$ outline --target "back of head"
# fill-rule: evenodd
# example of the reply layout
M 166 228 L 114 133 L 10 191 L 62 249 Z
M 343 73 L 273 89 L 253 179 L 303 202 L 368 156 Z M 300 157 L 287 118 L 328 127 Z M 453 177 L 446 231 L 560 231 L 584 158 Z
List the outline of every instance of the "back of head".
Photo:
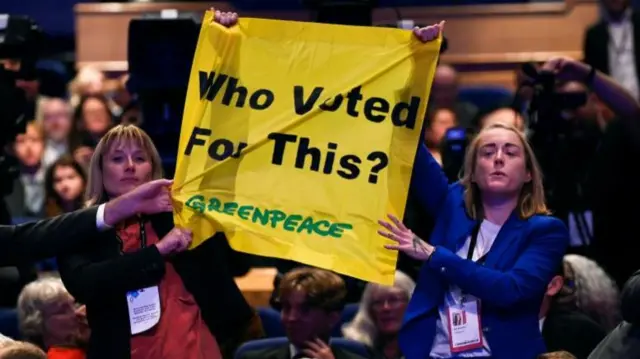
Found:
M 557 352 L 552 352 L 546 353 L 539 355 L 537 359 L 576 359 L 576 357 L 572 354 L 566 351 L 555 351 Z
M 296 291 L 300 291 L 304 293 L 307 305 L 312 308 L 321 309 L 328 312 L 337 311 L 342 311 L 345 305 L 344 301 L 347 293 L 345 284 L 341 277 L 334 273 L 326 270 L 310 267 L 300 267 L 287 272 L 283 277 L 279 286 L 279 296 L 278 300 L 282 302 L 284 298 Z
M 47 359 L 46 353 L 34 345 L 28 343 L 22 342 L 16 342 L 0 349 L 0 359 Z

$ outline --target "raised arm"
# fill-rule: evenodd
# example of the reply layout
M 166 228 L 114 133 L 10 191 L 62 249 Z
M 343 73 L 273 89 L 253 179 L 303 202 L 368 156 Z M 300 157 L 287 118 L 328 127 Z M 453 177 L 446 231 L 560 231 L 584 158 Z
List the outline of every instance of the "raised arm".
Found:
M 156 180 L 145 184 L 126 194 L 103 205 L 80 210 L 45 220 L 13 226 L 0 226 L 0 266 L 14 265 L 28 261 L 41 260 L 72 251 L 94 240 L 100 231 L 139 213 L 150 214 L 172 211 L 171 200 L 168 189 L 172 181 L 166 180 Z

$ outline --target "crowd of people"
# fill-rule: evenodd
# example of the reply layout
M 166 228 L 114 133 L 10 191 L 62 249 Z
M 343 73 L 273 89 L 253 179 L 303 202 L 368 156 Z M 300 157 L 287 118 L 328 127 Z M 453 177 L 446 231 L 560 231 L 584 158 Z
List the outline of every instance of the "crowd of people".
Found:
M 626 0 L 602 0 L 607 16 L 585 34 L 585 62 L 560 57 L 535 65 L 557 77 L 557 94 L 584 93 L 588 100 L 576 108 L 560 108 L 554 120 L 569 123 L 561 141 L 535 125 L 537 120 L 527 108 L 537 94 L 523 89 L 510 101 L 482 108 L 459 99 L 460 84 L 455 67 L 442 62 L 437 66 L 425 123 L 424 140 L 418 149 L 405 218 L 380 218 L 380 235 L 389 238 L 388 250 L 399 251 L 398 269 L 392 287 L 369 283 L 290 261 L 272 260 L 235 253 L 221 232 L 194 250 L 186 252 L 192 236 L 188 230 L 175 227 L 170 213 L 129 216 L 83 244 L 61 252 L 55 259 L 37 263 L 21 263 L 0 270 L 0 305 L 17 309 L 20 336 L 0 338 L 0 358 L 94 359 L 99 358 L 202 358 L 419 359 L 432 358 L 640 358 L 638 344 L 640 273 L 625 238 L 633 233 L 634 206 L 621 207 L 618 200 L 640 198 L 640 191 L 625 184 L 633 182 L 633 158 L 640 153 L 639 71 L 633 58 L 640 58 L 630 34 L 640 21 Z M 14 222 L 55 216 L 118 199 L 145 184 L 163 177 L 163 165 L 153 140 L 138 126 L 144 121 L 133 95 L 126 90 L 126 76 L 111 81 L 101 72 L 87 66 L 68 86 L 68 96 L 54 97 L 38 93 L 39 81 L 19 83 L 30 99 L 33 119 L 7 150 L 17 157 L 21 170 L 4 202 Z M 278 312 L 285 337 L 266 346 L 260 340 L 271 337 L 257 309 L 250 306 L 233 278 L 267 262 L 279 268 L 270 305 Z M 448 134 L 457 127 L 473 133 L 457 178 L 445 175 Z M 425 43 L 442 35 L 445 24 L 441 23 L 413 31 Z M 216 12 L 215 20 L 224 26 L 235 26 L 237 14 Z M 556 180 L 564 166 L 577 176 L 570 185 Z M 346 319 L 343 315 L 347 304 L 358 304 L 355 316 Z M 526 75 L 515 72 L 518 89 Z

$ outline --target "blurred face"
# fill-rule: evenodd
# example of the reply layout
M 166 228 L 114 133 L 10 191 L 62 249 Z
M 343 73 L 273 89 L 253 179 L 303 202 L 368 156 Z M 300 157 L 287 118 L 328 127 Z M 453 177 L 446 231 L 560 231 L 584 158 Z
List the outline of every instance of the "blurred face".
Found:
M 531 175 L 526 166 L 525 151 L 522 143 L 518 135 L 511 130 L 500 128 L 494 128 L 485 131 L 480 134 L 476 156 L 476 164 L 473 176 L 473 180 L 484 193 L 488 193 L 506 195 L 518 195 L 523 185 L 531 180 Z
M 452 67 L 442 65 L 437 68 L 434 78 L 430 99 L 437 107 L 450 107 L 456 102 L 458 95 L 458 84 L 456 72 Z
M 110 111 L 102 101 L 94 98 L 91 98 L 84 102 L 82 111 L 83 123 L 85 130 L 94 135 L 101 135 L 107 132 L 111 124 L 111 118 Z
M 488 127 L 494 124 L 498 123 L 514 127 L 521 131 L 524 131 L 523 121 L 522 117 L 511 109 L 505 109 L 500 109 L 489 114 L 482 119 L 481 129 L 482 128 Z
M 74 168 L 69 166 L 59 166 L 54 169 L 53 182 L 53 186 L 54 190 L 63 201 L 68 202 L 72 202 L 81 196 L 84 189 L 84 182 L 82 178 Z
M 629 0 L 602 0 L 603 5 L 607 11 L 613 15 L 618 15 L 625 11 L 626 9 L 629 5 Z
M 52 303 L 43 309 L 45 329 L 45 343 L 50 346 L 54 345 L 61 346 L 81 346 L 88 342 L 90 332 L 86 316 L 86 310 L 84 306 L 77 306 L 72 297 L 69 295 Z
M 440 109 L 434 115 L 429 126 L 425 132 L 425 141 L 429 147 L 437 147 L 443 140 L 447 130 L 448 130 L 456 125 L 456 121 L 455 114 L 451 111 L 447 109 Z
M 574 110 L 567 110 L 562 112 L 563 118 L 568 119 L 579 119 L 588 120 L 597 118 L 598 110 L 597 101 L 595 96 L 588 96 L 587 101 L 584 105 Z M 578 82 L 569 82 L 557 88 L 557 93 L 576 94 L 585 94 L 587 90 L 586 86 Z
M 71 129 L 72 123 L 70 110 L 68 104 L 64 101 L 60 99 L 53 99 L 48 101 L 43 107 L 43 125 L 46 137 L 54 141 L 59 142 L 67 140 Z
M 102 163 L 103 171 L 103 181 L 106 192 L 112 198 L 122 195 L 151 180 L 152 174 L 152 165 L 150 157 L 139 144 L 129 141 L 124 141 L 121 143 L 114 143 L 107 151 L 104 155 Z
M 305 343 L 318 337 L 323 338 L 329 335 L 333 327 L 339 318 L 339 314 L 334 312 L 329 313 L 321 309 L 310 307 L 306 302 L 306 294 L 302 291 L 298 290 L 281 297 L 282 309 L 281 314 L 281 318 L 290 342 L 295 346 L 299 348 L 305 347 Z
M 402 289 L 394 287 L 378 287 L 372 294 L 371 312 L 372 318 L 378 330 L 381 335 L 390 336 L 397 335 L 401 327 L 404 314 L 408 302 L 408 298 L 406 294 Z
M 15 154 L 20 162 L 25 166 L 30 167 L 34 167 L 39 165 L 43 155 L 44 149 L 44 145 L 42 136 L 35 126 L 30 124 L 28 125 L 24 134 L 17 135 L 14 147 Z

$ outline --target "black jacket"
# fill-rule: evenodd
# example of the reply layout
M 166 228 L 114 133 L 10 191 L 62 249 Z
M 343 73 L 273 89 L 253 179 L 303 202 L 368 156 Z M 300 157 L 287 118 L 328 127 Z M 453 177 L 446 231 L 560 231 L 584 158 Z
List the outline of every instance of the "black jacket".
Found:
M 588 28 L 586 32 L 583 46 L 584 62 L 592 66 L 603 73 L 610 74 L 609 53 L 609 43 L 610 39 L 607 22 L 603 20 Z M 634 12 L 631 17 L 631 21 L 633 25 L 633 29 L 634 48 L 636 51 L 636 69 L 640 69 L 640 56 L 637 55 L 640 48 L 640 13 Z M 640 71 L 637 75 L 640 76 Z
M 291 354 L 289 344 L 278 347 L 258 350 L 249 351 L 238 357 L 238 359 L 291 359 Z M 366 359 L 361 356 L 356 354 L 337 347 L 332 347 L 332 351 L 335 359 Z M 372 356 L 368 358 L 372 358 Z
M 100 233 L 96 227 L 97 206 L 86 209 L 80 210 L 49 219 L 14 226 L 0 225 L 0 266 L 13 266 L 23 264 L 27 262 L 46 259 L 67 251 L 71 251 L 81 245 L 90 244 L 94 236 Z
M 61 277 L 69 292 L 80 302 L 86 304 L 88 319 L 92 333 L 89 345 L 88 359 L 125 359 L 130 357 L 130 330 L 126 292 L 159 284 L 165 273 L 165 260 L 155 246 L 150 246 L 133 253 L 122 253 L 122 244 L 117 238 L 114 230 L 109 230 L 95 237 L 90 244 L 79 248 L 73 253 L 58 258 Z M 229 271 L 226 259 L 226 237 L 218 235 L 193 250 L 184 252 L 170 259 L 186 288 L 194 297 L 201 311 L 201 315 L 222 349 L 228 344 L 236 341 L 243 336 L 254 316 L 254 312 L 244 298 Z M 160 240 L 174 227 L 171 214 L 160 214 L 148 218 Z

